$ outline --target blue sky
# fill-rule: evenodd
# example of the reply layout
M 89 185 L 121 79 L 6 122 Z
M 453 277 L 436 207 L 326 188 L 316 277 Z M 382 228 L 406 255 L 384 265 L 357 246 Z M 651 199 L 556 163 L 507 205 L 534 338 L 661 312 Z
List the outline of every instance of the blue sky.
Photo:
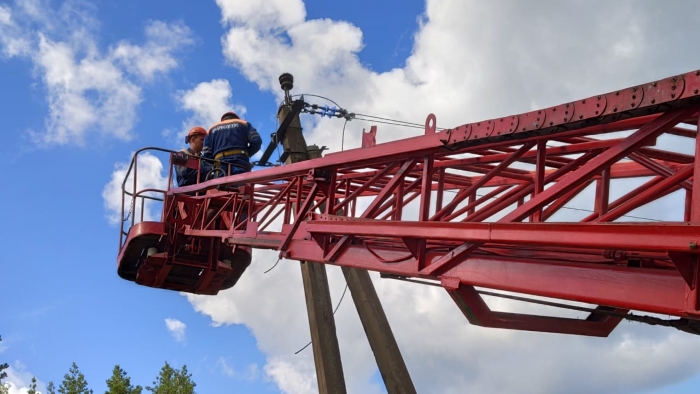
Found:
M 216 297 L 194 297 L 137 286 L 116 276 L 118 229 L 114 224 L 114 182 L 133 151 L 144 146 L 182 147 L 182 135 L 191 125 L 210 125 L 225 109 L 236 108 L 268 139 L 275 126 L 275 115 L 281 92 L 275 80 L 283 70 L 297 77 L 294 92 L 327 95 L 352 111 L 421 123 L 429 112 L 438 114 L 438 124 L 459 124 L 558 103 L 700 68 L 698 51 L 669 49 L 695 45 L 697 16 L 678 14 L 651 2 L 623 2 L 586 7 L 576 2 L 523 5 L 517 2 L 359 1 L 332 4 L 320 1 L 279 0 L 250 3 L 243 0 L 193 1 L 18 1 L 0 1 L 0 96 L 6 169 L 1 176 L 5 192 L 0 194 L 5 223 L 0 229 L 4 247 L 0 270 L 0 336 L 0 362 L 10 362 L 13 382 L 20 387 L 36 376 L 44 386 L 49 380 L 58 384 L 74 360 L 96 392 L 103 392 L 114 364 L 120 364 L 137 384 L 151 384 L 165 360 L 178 368 L 187 363 L 200 393 L 241 392 L 270 393 L 315 391 L 310 348 L 294 355 L 309 339 L 297 264 L 286 261 L 269 274 L 263 274 L 275 261 L 273 254 L 258 253 L 239 286 Z M 579 387 L 593 391 L 691 393 L 700 381 L 700 371 L 694 363 L 698 339 L 666 329 L 625 325 L 606 341 L 470 328 L 444 294 L 401 284 L 381 284 L 377 286 L 417 386 L 429 393 L 465 388 L 512 393 L 531 379 L 544 393 Z M 341 350 L 351 392 L 384 392 L 350 301 L 338 310 Z M 308 141 L 339 150 L 340 120 L 304 118 Z M 407 137 L 415 131 L 380 126 L 378 141 Z M 350 122 L 345 146 L 358 146 L 364 122 Z M 502 380 L 493 370 L 520 361 L 522 371 Z M 344 288 L 340 274 L 330 269 L 332 295 L 336 301 Z M 450 343 L 418 344 L 427 332 L 440 332 Z M 535 372 L 553 367 L 559 379 Z M 157 165 L 150 182 L 159 183 Z M 656 29 L 666 32 L 664 38 L 651 33 Z

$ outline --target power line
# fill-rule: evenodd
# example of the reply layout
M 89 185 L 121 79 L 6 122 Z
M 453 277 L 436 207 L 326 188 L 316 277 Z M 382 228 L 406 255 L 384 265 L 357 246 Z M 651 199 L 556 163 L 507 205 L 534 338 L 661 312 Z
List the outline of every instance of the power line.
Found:
M 624 217 L 631 218 L 645 220 L 657 222 L 663 222 L 664 220 L 655 219 L 630 215 L 623 215 L 620 217 Z M 566 209 L 570 210 L 581 211 L 591 213 L 595 213 L 595 211 L 587 209 L 581 208 L 563 206 L 559 209 Z M 452 190 L 445 190 L 448 192 L 457 194 L 459 192 Z M 484 197 L 484 195 L 476 194 L 477 197 Z M 490 200 L 499 198 L 497 197 L 489 197 Z
M 424 128 L 425 126 L 421 124 L 417 123 L 398 120 L 371 115 L 355 113 L 356 117 L 359 116 L 367 118 L 382 120 L 392 122 L 397 125 L 404 124 L 408 126 L 410 126 L 418 128 Z M 445 128 L 442 128 L 436 127 L 436 130 L 445 130 Z

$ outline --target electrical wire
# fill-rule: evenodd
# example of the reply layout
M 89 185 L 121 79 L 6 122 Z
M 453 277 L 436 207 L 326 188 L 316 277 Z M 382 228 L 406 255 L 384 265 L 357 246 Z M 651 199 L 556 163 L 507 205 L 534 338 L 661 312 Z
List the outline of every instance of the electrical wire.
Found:
M 347 124 L 348 120 L 347 118 L 344 123 L 342 131 L 341 144 L 341 151 L 344 151 L 344 142 L 345 128 Z
M 620 313 L 613 310 L 596 309 L 561 303 L 541 300 L 513 295 L 480 290 L 476 290 L 477 294 L 507 299 L 541 305 L 590 313 L 617 317 L 632 321 L 654 325 L 658 325 L 677 328 L 677 323 L 682 323 L 684 319 L 670 320 L 662 319 L 650 316 L 642 315 L 637 315 L 630 313 Z M 417 280 L 399 276 L 391 275 L 384 275 L 383 278 L 391 279 L 413 283 L 428 285 L 436 287 L 443 287 L 441 284 L 427 281 Z
M 279 258 L 278 258 L 276 263 L 270 268 L 263 273 L 265 274 L 269 272 L 277 266 L 281 259 Z
M 338 107 L 340 108 L 341 106 L 336 102 L 331 99 L 320 95 L 309 94 L 303 93 L 305 94 L 297 94 L 290 96 L 290 98 L 304 96 L 316 97 L 319 98 L 324 99 L 334 104 Z
M 655 219 L 630 215 L 622 215 L 621 217 L 633 218 L 635 219 L 646 220 L 656 222 L 663 222 L 664 220 Z M 565 206 L 560 209 L 566 209 L 585 212 L 594 213 L 595 211 L 587 209 L 571 207 L 567 207 Z
M 407 127 L 408 128 L 421 129 L 425 128 L 423 126 L 409 125 L 405 124 L 388 122 L 376 120 L 357 118 L 357 117 L 353 119 L 357 120 L 367 122 L 383 124 L 397 126 Z
M 382 117 L 372 115 L 364 114 L 353 113 L 352 119 L 363 120 L 361 121 L 380 123 L 389 125 L 402 126 L 419 129 L 424 129 L 424 125 L 418 123 Z M 311 94 L 303 93 L 305 94 L 297 94 L 290 96 L 290 98 L 303 96 L 316 97 L 330 102 L 337 106 L 338 108 L 342 108 L 337 102 L 327 97 L 319 95 Z M 436 127 L 436 131 L 445 130 L 445 128 Z M 346 122 L 351 119 L 346 117 Z
M 663 222 L 664 220 L 655 219 L 637 216 L 631 215 L 622 215 L 621 217 L 631 218 L 650 221 L 657 222 Z M 571 207 L 564 206 L 559 209 L 565 209 L 577 211 L 581 211 L 591 213 L 595 213 L 595 211 L 587 209 Z M 458 193 L 457 191 L 451 190 L 447 190 L 447 192 L 454 193 Z M 477 194 L 476 196 L 479 197 L 484 197 L 484 195 Z M 490 200 L 498 198 L 499 197 L 489 197 Z
M 405 125 L 417 128 L 424 128 L 425 126 L 421 124 L 417 123 L 398 120 L 371 115 L 363 114 L 356 113 L 355 116 L 357 117 L 359 116 L 367 118 L 382 120 L 392 122 L 397 125 L 405 124 Z M 446 129 L 442 128 L 436 127 L 436 130 L 444 130 Z
M 337 304 L 333 311 L 333 315 L 335 315 L 341 304 L 348 289 L 348 286 L 346 282 L 346 285 L 340 299 Z M 299 353 L 305 349 L 310 345 L 312 344 L 312 340 L 310 342 L 293 354 L 297 354 Z

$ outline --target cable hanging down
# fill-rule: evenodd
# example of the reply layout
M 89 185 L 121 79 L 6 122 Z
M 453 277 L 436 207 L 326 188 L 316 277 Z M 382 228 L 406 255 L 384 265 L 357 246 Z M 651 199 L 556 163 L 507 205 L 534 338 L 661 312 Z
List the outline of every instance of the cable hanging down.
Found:
M 345 287 L 340 299 L 337 304 L 333 311 L 333 316 L 336 312 L 339 308 L 341 304 L 348 289 L 348 287 L 347 282 L 345 286 Z M 303 347 L 294 353 L 294 354 L 298 354 L 299 353 L 305 349 L 310 345 L 312 344 L 312 340 Z

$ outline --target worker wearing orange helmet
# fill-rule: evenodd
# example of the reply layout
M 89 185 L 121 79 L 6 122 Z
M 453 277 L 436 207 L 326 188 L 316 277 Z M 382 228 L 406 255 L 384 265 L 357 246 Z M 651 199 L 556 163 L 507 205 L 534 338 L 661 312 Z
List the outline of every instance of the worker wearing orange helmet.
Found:
M 196 157 L 200 157 L 203 149 L 203 145 L 207 132 L 204 128 L 198 126 L 191 128 L 184 140 L 189 144 L 189 148 L 183 149 L 180 151 Z M 176 166 L 176 170 L 177 182 L 179 187 L 190 185 L 198 183 L 197 170 L 183 166 Z M 211 169 L 211 166 L 205 161 L 201 161 L 200 168 L 200 175 L 199 180 L 203 180 Z
M 221 116 L 221 121 L 212 126 L 209 131 L 204 140 L 204 147 L 202 153 L 202 157 L 215 160 L 220 164 L 220 171 L 215 171 L 220 175 L 224 174 L 228 175 L 232 175 L 251 171 L 250 157 L 257 153 L 260 149 L 262 144 L 262 139 L 251 123 L 241 119 L 235 112 L 227 112 Z

